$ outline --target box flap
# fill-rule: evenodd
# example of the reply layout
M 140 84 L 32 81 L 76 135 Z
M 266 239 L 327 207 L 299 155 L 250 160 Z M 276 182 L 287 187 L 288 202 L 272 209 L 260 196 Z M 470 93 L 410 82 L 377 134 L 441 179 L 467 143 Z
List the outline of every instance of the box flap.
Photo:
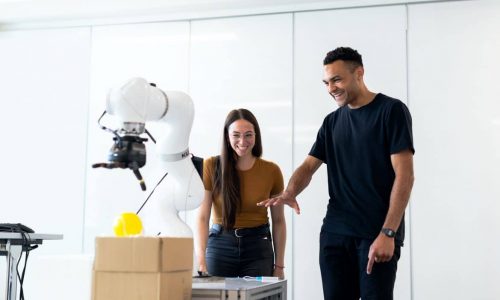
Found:
M 94 270 L 101 271 L 132 272 L 167 272 L 188 270 L 192 270 L 193 264 L 193 238 L 157 237 L 97 237 L 95 243 L 95 249 Z
M 95 244 L 96 250 L 94 264 L 94 270 L 109 271 L 123 271 L 146 272 L 155 272 L 160 270 L 160 239 L 153 237 L 97 237 Z
M 188 238 L 162 237 L 162 256 L 161 271 L 166 272 L 188 270 L 192 270 L 193 266 L 193 238 Z

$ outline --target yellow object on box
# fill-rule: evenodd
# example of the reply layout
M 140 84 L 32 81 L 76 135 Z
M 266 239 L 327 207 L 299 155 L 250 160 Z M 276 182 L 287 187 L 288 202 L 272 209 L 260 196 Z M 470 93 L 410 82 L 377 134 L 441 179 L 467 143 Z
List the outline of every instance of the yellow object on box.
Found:
M 142 229 L 143 229 L 141 220 L 137 214 L 129 212 L 125 212 L 115 219 L 113 226 L 114 234 L 119 237 L 139 235 L 142 234 Z

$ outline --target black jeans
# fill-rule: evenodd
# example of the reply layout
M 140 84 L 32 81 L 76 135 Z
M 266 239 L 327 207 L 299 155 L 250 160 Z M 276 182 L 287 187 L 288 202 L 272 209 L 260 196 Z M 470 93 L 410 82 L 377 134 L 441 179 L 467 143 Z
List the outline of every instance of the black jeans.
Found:
M 370 276 L 366 272 L 369 248 L 373 241 L 365 239 L 333 234 L 322 230 L 320 234 L 320 266 L 322 279 L 324 298 L 326 300 L 359 300 L 361 296 L 362 300 L 393 300 L 393 290 L 396 277 L 397 265 L 400 255 L 400 246 L 395 246 L 393 258 L 389 262 L 379 263 L 374 263 Z
M 232 230 L 228 231 L 223 230 L 220 225 L 215 224 L 210 228 L 206 254 L 206 258 L 207 270 L 209 274 L 222 277 L 265 276 L 271 276 L 273 271 L 274 255 L 271 236 L 269 228 L 269 224 L 262 225 L 258 227 Z

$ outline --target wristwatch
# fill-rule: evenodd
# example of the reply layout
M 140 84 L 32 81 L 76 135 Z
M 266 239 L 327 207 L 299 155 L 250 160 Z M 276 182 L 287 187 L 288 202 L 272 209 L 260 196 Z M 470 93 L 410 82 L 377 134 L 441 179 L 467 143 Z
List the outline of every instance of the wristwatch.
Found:
M 396 234 L 397 233 L 393 230 L 389 228 L 382 228 L 381 231 L 383 233 L 388 237 L 390 238 L 394 238 Z

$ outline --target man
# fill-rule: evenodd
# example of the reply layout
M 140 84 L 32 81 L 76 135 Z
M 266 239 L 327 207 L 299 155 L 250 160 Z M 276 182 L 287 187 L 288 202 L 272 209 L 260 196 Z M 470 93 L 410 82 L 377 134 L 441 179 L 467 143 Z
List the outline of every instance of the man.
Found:
M 392 299 L 398 261 L 404 237 L 404 214 L 413 184 L 413 145 L 410 113 L 404 103 L 385 95 L 372 93 L 364 84 L 364 70 L 361 55 L 351 48 L 340 47 L 328 53 L 324 61 L 324 82 L 330 94 L 340 107 L 327 116 L 318 132 L 316 141 L 306 159 L 295 171 L 282 195 L 263 201 L 259 205 L 271 206 L 284 203 L 290 206 L 299 214 L 300 210 L 296 198 L 308 185 L 313 175 L 323 162 L 327 164 L 329 194 L 330 198 L 320 235 L 320 265 L 325 299 Z

